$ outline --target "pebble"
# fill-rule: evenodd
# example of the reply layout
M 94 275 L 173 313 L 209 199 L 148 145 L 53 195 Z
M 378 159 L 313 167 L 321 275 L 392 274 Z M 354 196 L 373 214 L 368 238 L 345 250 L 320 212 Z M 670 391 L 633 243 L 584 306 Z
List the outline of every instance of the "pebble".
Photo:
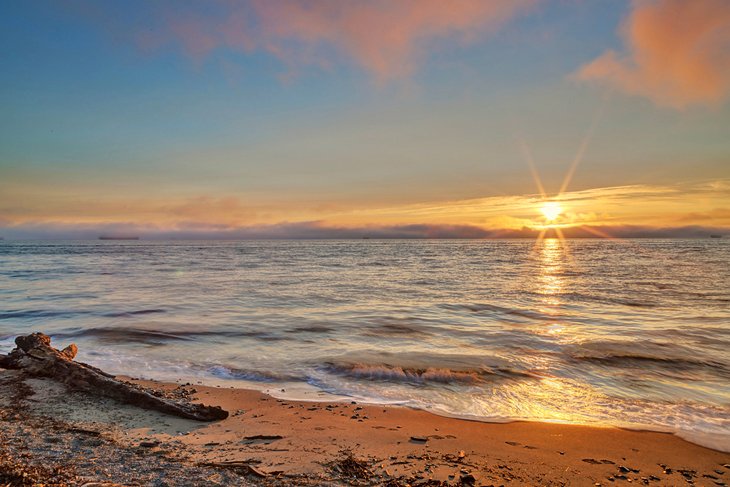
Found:
M 470 473 L 465 473 L 467 474 L 462 474 L 461 478 L 460 478 L 462 485 L 474 485 L 476 482 L 476 478 Z

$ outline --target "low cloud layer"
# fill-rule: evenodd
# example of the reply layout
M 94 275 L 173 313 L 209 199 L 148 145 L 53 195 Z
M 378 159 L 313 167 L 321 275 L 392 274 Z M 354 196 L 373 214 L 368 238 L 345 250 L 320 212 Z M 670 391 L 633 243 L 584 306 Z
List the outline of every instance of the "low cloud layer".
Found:
M 421 224 L 382 226 L 372 225 L 356 227 L 340 227 L 327 225 L 322 222 L 299 222 L 243 227 L 221 227 L 205 225 L 191 225 L 184 229 L 176 230 L 159 229 L 151 226 L 138 226 L 130 224 L 83 225 L 79 224 L 56 224 L 52 225 L 28 224 L 0 227 L 0 235 L 10 239 L 96 239 L 100 236 L 134 236 L 146 240 L 211 240 L 234 239 L 473 239 L 524 238 L 538 238 L 539 230 L 526 227 L 519 229 L 489 229 L 471 225 L 431 225 Z M 562 233 L 567 238 L 706 238 L 712 235 L 730 235 L 730 227 L 712 227 L 695 225 L 671 227 L 656 227 L 632 225 L 580 226 L 563 228 Z M 556 236 L 555 230 L 548 230 L 546 236 Z
M 647 97 L 659 105 L 681 109 L 693 105 L 715 106 L 726 100 L 730 91 L 730 3 L 726 0 L 634 0 L 632 11 L 622 27 L 621 33 L 626 46 L 626 52 L 620 54 L 610 49 L 578 70 L 576 77 L 581 80 L 601 82 L 629 94 Z
M 321 207 L 315 201 L 295 200 L 284 202 L 262 201 L 240 195 L 181 197 L 103 196 L 47 187 L 14 188 L 0 183 L 0 235 L 9 238 L 95 238 L 104 234 L 138 235 L 143 238 L 467 238 L 533 237 L 546 221 L 541 209 L 544 202 L 540 195 L 533 194 L 489 197 L 463 200 L 427 202 L 392 206 L 372 204 L 360 207 L 339 204 Z M 722 179 L 671 185 L 634 185 L 588 189 L 564 193 L 559 198 L 562 213 L 552 222 L 563 227 L 569 236 L 591 236 L 590 228 L 602 228 L 614 236 L 684 235 L 689 236 L 712 233 L 730 227 L 730 180 Z M 26 196 L 44 194 L 45 199 Z

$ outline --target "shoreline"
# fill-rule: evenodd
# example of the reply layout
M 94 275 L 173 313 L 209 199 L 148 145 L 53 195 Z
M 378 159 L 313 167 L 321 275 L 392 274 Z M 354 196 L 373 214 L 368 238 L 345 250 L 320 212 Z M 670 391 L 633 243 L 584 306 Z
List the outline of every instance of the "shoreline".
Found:
M 611 485 L 620 481 L 659 485 L 724 485 L 730 482 L 730 454 L 693 444 L 673 434 L 617 428 L 530 422 L 493 423 L 454 418 L 401 406 L 329 401 L 299 401 L 279 399 L 258 390 L 133 380 L 166 394 L 223 407 L 231 413 L 227 419 L 209 424 L 164 415 L 67 390 L 49 379 L 24 379 L 20 385 L 13 371 L 0 370 L 0 397 L 17 399 L 0 401 L 4 413 L 0 422 L 9 447 L 26 440 L 12 433 L 12 426 L 30 427 L 35 420 L 53 421 L 76 430 L 98 432 L 94 439 L 112 442 L 121 451 L 133 451 L 135 456 L 165 463 L 161 468 L 168 485 L 181 485 L 199 473 L 229 477 L 204 482 L 221 485 L 267 484 L 272 485 L 403 485 Z M 125 486 L 124 473 L 129 461 L 96 461 L 107 470 L 118 470 L 115 482 Z M 52 464 L 56 461 L 49 452 L 36 448 L 28 463 Z M 169 477 L 171 465 L 176 469 L 193 469 L 185 478 Z M 13 414 L 23 416 L 12 421 Z
M 719 433 L 693 432 L 689 430 L 679 430 L 657 425 L 633 423 L 583 423 L 566 420 L 532 419 L 504 417 L 483 417 L 466 414 L 461 415 L 437 408 L 421 407 L 409 404 L 406 400 L 378 401 L 363 397 L 352 396 L 330 392 L 312 386 L 294 382 L 276 384 L 274 388 L 270 383 L 242 380 L 236 380 L 232 386 L 229 380 L 213 378 L 207 381 L 198 377 L 187 379 L 158 379 L 135 377 L 125 374 L 121 374 L 116 377 L 153 387 L 157 384 L 188 384 L 192 387 L 203 387 L 211 389 L 233 389 L 257 392 L 270 396 L 275 399 L 290 402 L 332 403 L 341 402 L 346 403 L 354 401 L 361 405 L 405 408 L 416 411 L 422 411 L 437 416 L 459 420 L 490 424 L 529 423 L 587 427 L 592 428 L 611 428 L 637 432 L 644 432 L 670 434 L 695 445 L 720 452 L 730 454 L 730 429 L 727 436 Z

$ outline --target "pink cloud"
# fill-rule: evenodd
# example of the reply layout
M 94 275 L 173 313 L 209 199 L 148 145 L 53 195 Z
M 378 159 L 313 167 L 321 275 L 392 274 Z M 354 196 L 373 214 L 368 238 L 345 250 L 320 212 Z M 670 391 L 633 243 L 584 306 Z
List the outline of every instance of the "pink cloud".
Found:
M 648 97 L 659 105 L 677 108 L 684 108 L 691 105 L 718 105 L 725 100 L 730 92 L 730 3 L 726 0 L 634 0 L 632 11 L 622 27 L 622 33 L 627 49 L 625 56 L 609 50 L 596 59 L 580 68 L 576 74 L 578 79 L 603 82 L 630 94 Z
M 189 55 L 198 61 L 219 47 L 250 53 L 259 50 L 270 53 L 290 66 L 314 64 L 325 68 L 342 57 L 367 71 L 379 82 L 408 75 L 414 71 L 436 39 L 453 38 L 466 42 L 497 29 L 510 19 L 534 4 L 539 0 L 372 0 L 366 2 L 351 0 L 252 0 L 246 4 L 238 2 L 219 2 L 215 14 L 180 12 L 168 16 L 166 39 L 151 38 L 146 33 L 139 41 L 148 49 L 169 40 L 180 44 Z

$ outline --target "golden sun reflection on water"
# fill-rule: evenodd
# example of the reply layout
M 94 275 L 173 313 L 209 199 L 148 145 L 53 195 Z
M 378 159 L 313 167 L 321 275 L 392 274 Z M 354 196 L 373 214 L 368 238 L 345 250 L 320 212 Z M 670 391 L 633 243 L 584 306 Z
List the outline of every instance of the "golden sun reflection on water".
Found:
M 563 270 L 565 253 L 564 244 L 558 239 L 552 238 L 550 239 L 543 239 L 540 243 L 539 266 L 540 266 L 537 283 L 537 291 L 541 297 L 542 307 L 539 312 L 551 315 L 556 315 L 561 304 L 560 293 L 563 291 L 564 285 L 562 274 Z
M 534 381 L 515 382 L 506 386 L 507 396 L 515 398 L 515 409 L 527 416 L 550 422 L 569 423 L 592 422 L 595 407 L 592 405 L 604 399 L 601 394 L 581 386 L 575 381 L 567 378 L 538 373 L 538 378 Z M 570 342 L 576 339 L 571 333 L 571 326 L 562 319 L 566 312 L 563 294 L 570 286 L 569 278 L 564 273 L 573 262 L 566 241 L 562 238 L 543 238 L 536 241 L 534 291 L 537 298 L 536 310 L 546 318 L 532 328 L 532 332 L 562 342 Z M 548 357 L 531 357 L 532 361 L 537 370 L 547 371 L 551 368 Z
M 566 241 L 561 238 L 544 238 L 536 241 L 535 272 L 532 287 L 537 298 L 535 310 L 548 317 L 532 328 L 532 332 L 540 335 L 552 337 L 561 341 L 572 341 L 570 334 L 566 333 L 570 328 L 563 319 L 563 315 L 566 313 L 563 295 L 570 284 L 564 273 L 573 261 L 569 252 Z
M 504 396 L 511 399 L 513 410 L 524 417 L 529 417 L 548 422 L 567 423 L 594 423 L 599 412 L 595 406 L 606 399 L 603 395 L 583 386 L 577 382 L 566 378 L 550 377 L 545 377 L 535 381 L 516 382 L 505 386 Z

